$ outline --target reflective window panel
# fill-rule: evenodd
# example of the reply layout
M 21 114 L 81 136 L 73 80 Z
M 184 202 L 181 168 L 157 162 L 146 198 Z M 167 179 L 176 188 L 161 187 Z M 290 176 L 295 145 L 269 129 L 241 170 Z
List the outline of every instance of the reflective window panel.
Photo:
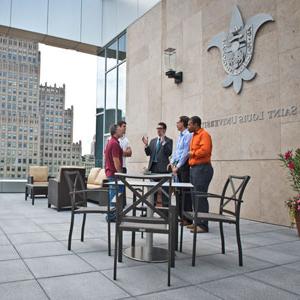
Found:
M 97 45 L 101 46 L 101 38 L 102 30 L 101 32 L 102 20 L 102 0 L 82 0 L 82 17 L 81 38 L 81 42 L 91 44 Z
M 126 112 L 126 62 L 125 62 L 119 66 L 118 79 L 118 120 L 125 120 Z
M 49 0 L 49 13 L 48 30 L 48 34 L 60 37 L 67 39 L 80 41 L 81 12 L 81 0 L 66 0 L 62 1 L 58 0 Z
M 12 22 L 11 26 L 22 29 L 47 34 L 47 18 L 48 0 L 12 0 Z
M 117 93 L 116 95 L 117 79 L 117 70 L 116 68 L 107 73 L 106 78 L 106 88 L 105 119 L 105 133 L 109 133 L 109 128 L 111 125 L 115 123 L 115 117 L 116 103 L 117 105 L 116 99 Z
M 1 20 L 0 24 L 6 26 L 10 26 L 10 16 L 11 0 L 0 0 L 0 20 Z

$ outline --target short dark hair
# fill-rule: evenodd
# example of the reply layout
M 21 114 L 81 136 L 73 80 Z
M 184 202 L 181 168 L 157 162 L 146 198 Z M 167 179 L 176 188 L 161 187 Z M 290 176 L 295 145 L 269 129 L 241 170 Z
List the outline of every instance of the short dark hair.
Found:
M 179 118 L 180 122 L 182 122 L 185 128 L 187 128 L 189 119 L 189 117 L 185 116 L 180 116 Z
M 111 136 L 116 135 L 114 134 L 118 131 L 117 130 L 118 125 L 116 124 L 114 124 L 110 126 L 110 132 Z
M 120 127 L 122 127 L 122 125 L 126 124 L 124 125 L 128 124 L 123 120 L 120 121 L 116 124 Z
M 197 116 L 194 116 L 190 118 L 190 120 L 193 124 L 197 124 L 200 128 L 201 126 L 201 118 Z
M 161 126 L 165 131 L 167 129 L 167 125 L 163 122 L 159 122 L 158 125 Z

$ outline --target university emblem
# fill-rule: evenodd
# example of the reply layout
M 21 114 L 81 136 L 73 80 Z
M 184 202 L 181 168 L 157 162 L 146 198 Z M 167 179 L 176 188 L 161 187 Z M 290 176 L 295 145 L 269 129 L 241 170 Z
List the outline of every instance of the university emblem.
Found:
M 243 80 L 247 81 L 255 78 L 256 72 L 252 71 L 247 68 L 250 63 L 253 56 L 254 44 L 256 34 L 259 28 L 265 23 L 273 20 L 272 16 L 268 14 L 258 14 L 248 19 L 244 25 L 244 23 L 238 7 L 235 6 L 232 14 L 229 32 L 222 32 L 213 37 L 209 43 L 207 50 L 209 51 L 212 47 L 218 47 L 221 53 L 222 63 L 225 71 L 228 75 L 223 82 L 223 87 L 229 87 L 232 83 L 235 92 L 239 94 L 242 88 Z

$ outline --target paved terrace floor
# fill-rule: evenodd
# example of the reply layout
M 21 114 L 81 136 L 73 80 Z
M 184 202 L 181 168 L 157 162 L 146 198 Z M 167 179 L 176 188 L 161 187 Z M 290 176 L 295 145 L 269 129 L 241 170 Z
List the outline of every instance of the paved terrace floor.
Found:
M 78 216 L 74 231 L 73 250 L 67 251 L 67 239 L 70 217 L 70 211 L 60 212 L 47 208 L 47 199 L 37 199 L 34 207 L 30 201 L 24 202 L 24 194 L 0 194 L 0 299 L 61 299 L 65 300 L 70 299 L 188 299 L 300 299 L 300 241 L 294 230 L 284 227 L 242 220 L 242 236 L 244 252 L 244 267 L 239 267 L 234 231 L 234 227 L 226 226 L 225 233 L 227 244 L 227 255 L 220 254 L 220 239 L 217 225 L 211 225 L 209 234 L 198 234 L 196 267 L 191 267 L 192 234 L 186 230 L 184 237 L 184 253 L 177 253 L 176 268 L 172 270 L 172 287 L 167 287 L 166 263 L 155 264 L 141 263 L 124 258 L 124 262 L 118 266 L 118 281 L 112 281 L 113 258 L 107 256 L 107 243 L 106 224 L 103 216 L 87 216 L 86 233 L 86 242 L 80 243 L 79 235 L 81 216 Z M 167 241 L 164 236 L 156 235 L 154 239 L 155 243 L 165 246 Z M 124 235 L 124 245 L 130 242 L 129 235 Z

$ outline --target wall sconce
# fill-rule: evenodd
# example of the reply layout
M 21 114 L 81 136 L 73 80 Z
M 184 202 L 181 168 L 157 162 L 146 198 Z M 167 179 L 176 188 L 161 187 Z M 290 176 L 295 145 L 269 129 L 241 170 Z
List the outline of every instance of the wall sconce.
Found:
M 164 50 L 164 59 L 166 72 L 165 75 L 169 77 L 167 78 L 174 78 L 175 83 L 178 84 L 182 82 L 183 80 L 183 73 L 181 72 L 176 72 L 176 49 L 172 48 L 167 48 L 169 49 Z

